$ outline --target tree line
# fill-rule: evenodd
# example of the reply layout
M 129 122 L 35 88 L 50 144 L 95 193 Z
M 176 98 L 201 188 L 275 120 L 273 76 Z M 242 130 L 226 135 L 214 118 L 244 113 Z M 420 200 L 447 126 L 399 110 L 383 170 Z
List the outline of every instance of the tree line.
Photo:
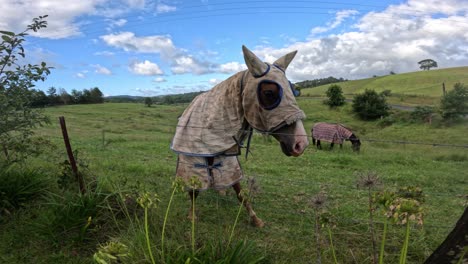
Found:
M 339 77 L 341 78 L 337 78 L 330 76 L 331 77 L 315 79 L 311 80 L 307 80 L 295 83 L 296 87 L 300 89 L 301 88 L 310 88 L 317 87 L 323 85 L 347 81 L 349 80 Z
M 98 87 L 88 89 L 80 90 L 73 89 L 70 94 L 66 90 L 62 88 L 58 90 L 54 87 L 50 87 L 45 94 L 42 90 L 32 89 L 30 91 L 30 103 L 31 107 L 41 107 L 59 105 L 82 104 L 90 104 L 103 103 L 104 99 L 103 94 Z

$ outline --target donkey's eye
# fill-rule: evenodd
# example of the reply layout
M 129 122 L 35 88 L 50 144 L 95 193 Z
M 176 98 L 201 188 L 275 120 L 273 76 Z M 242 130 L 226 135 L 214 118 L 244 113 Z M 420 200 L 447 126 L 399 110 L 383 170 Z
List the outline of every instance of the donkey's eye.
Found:
M 274 82 L 264 81 L 259 84 L 258 91 L 258 99 L 261 106 L 265 109 L 270 110 L 278 106 L 281 100 L 282 94 L 282 90 L 280 86 L 276 83 Z

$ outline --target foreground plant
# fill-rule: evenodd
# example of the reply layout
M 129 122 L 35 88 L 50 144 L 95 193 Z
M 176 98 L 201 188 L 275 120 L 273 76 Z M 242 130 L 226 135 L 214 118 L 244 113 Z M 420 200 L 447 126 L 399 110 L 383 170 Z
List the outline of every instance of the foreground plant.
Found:
M 384 205 L 385 210 L 385 214 L 387 218 L 384 225 L 384 233 L 382 240 L 381 252 L 379 259 L 379 263 L 383 263 L 384 246 L 385 242 L 385 236 L 387 231 L 388 219 L 393 220 L 396 224 L 405 225 L 405 236 L 400 255 L 399 264 L 405 264 L 408 251 L 410 232 L 410 222 L 415 220 L 418 225 L 423 225 L 423 209 L 422 204 L 424 201 L 424 196 L 421 189 L 418 187 L 404 187 L 395 192 L 382 192 L 377 198 L 380 204 Z
M 98 251 L 93 255 L 93 259 L 96 263 L 101 264 L 121 263 L 125 259 L 130 256 L 130 254 L 128 248 L 125 244 L 118 242 L 111 241 L 103 245 L 100 245 Z
M 368 197 L 369 219 L 369 225 L 371 236 L 373 254 L 372 255 L 374 264 L 377 263 L 377 256 L 376 243 L 374 223 L 374 211 L 375 211 L 373 195 L 372 194 L 372 190 L 380 186 L 381 182 L 376 172 L 368 172 L 366 173 L 360 173 L 358 182 L 357 187 L 362 189 L 366 189 L 368 193 Z
M 165 259 L 164 254 L 164 250 L 165 232 L 168 216 L 173 199 L 174 196 L 177 191 L 182 192 L 184 188 L 184 186 L 183 181 L 179 178 L 178 178 L 172 183 L 173 189 L 166 210 L 164 219 L 163 224 L 161 238 L 161 255 L 163 260 Z
M 156 207 L 159 200 L 157 195 L 155 194 L 145 193 L 137 199 L 138 204 L 144 209 L 144 216 L 145 234 L 148 251 L 151 259 L 151 262 L 154 264 L 156 263 L 151 249 L 151 244 L 149 236 L 148 214 L 148 209 Z
M 321 246 L 321 228 L 326 226 L 331 250 L 332 250 L 332 254 L 334 261 L 334 263 L 338 263 L 337 260 L 335 251 L 333 243 L 331 227 L 333 226 L 332 215 L 328 212 L 327 207 L 327 197 L 326 192 L 322 190 L 315 196 L 311 200 L 310 204 L 315 213 L 315 228 L 317 252 L 317 263 L 322 263 L 321 256 L 322 249 Z

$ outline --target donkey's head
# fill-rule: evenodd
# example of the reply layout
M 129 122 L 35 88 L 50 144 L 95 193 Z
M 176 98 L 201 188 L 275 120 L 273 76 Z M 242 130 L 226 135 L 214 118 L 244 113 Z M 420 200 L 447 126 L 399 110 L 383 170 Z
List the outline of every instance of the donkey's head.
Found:
M 301 120 L 305 118 L 304 112 L 299 108 L 295 99 L 296 91 L 285 75 L 285 71 L 297 52 L 295 51 L 287 54 L 277 60 L 272 64 L 268 64 L 261 61 L 257 56 L 243 45 L 243 52 L 246 65 L 250 74 L 245 74 L 243 82 L 245 83 L 242 102 L 245 116 L 250 125 L 260 132 L 271 133 L 280 143 L 283 153 L 288 156 L 300 156 L 309 144 L 305 130 Z

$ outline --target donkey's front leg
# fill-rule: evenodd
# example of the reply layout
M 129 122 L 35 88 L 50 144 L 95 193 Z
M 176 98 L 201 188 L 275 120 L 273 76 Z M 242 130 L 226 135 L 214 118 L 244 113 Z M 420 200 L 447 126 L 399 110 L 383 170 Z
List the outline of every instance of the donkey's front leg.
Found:
M 187 192 L 190 198 L 190 209 L 188 213 L 188 219 L 192 221 L 197 219 L 196 214 L 193 210 L 194 210 L 193 204 L 194 206 L 194 201 L 195 201 L 199 193 L 199 191 L 195 190 L 191 190 Z
M 251 219 L 253 225 L 260 228 L 264 226 L 264 222 L 259 218 L 258 218 L 251 205 L 249 201 L 243 198 L 241 194 L 241 187 L 240 183 L 237 183 L 233 185 L 233 187 L 237 195 L 238 199 L 245 207 Z

